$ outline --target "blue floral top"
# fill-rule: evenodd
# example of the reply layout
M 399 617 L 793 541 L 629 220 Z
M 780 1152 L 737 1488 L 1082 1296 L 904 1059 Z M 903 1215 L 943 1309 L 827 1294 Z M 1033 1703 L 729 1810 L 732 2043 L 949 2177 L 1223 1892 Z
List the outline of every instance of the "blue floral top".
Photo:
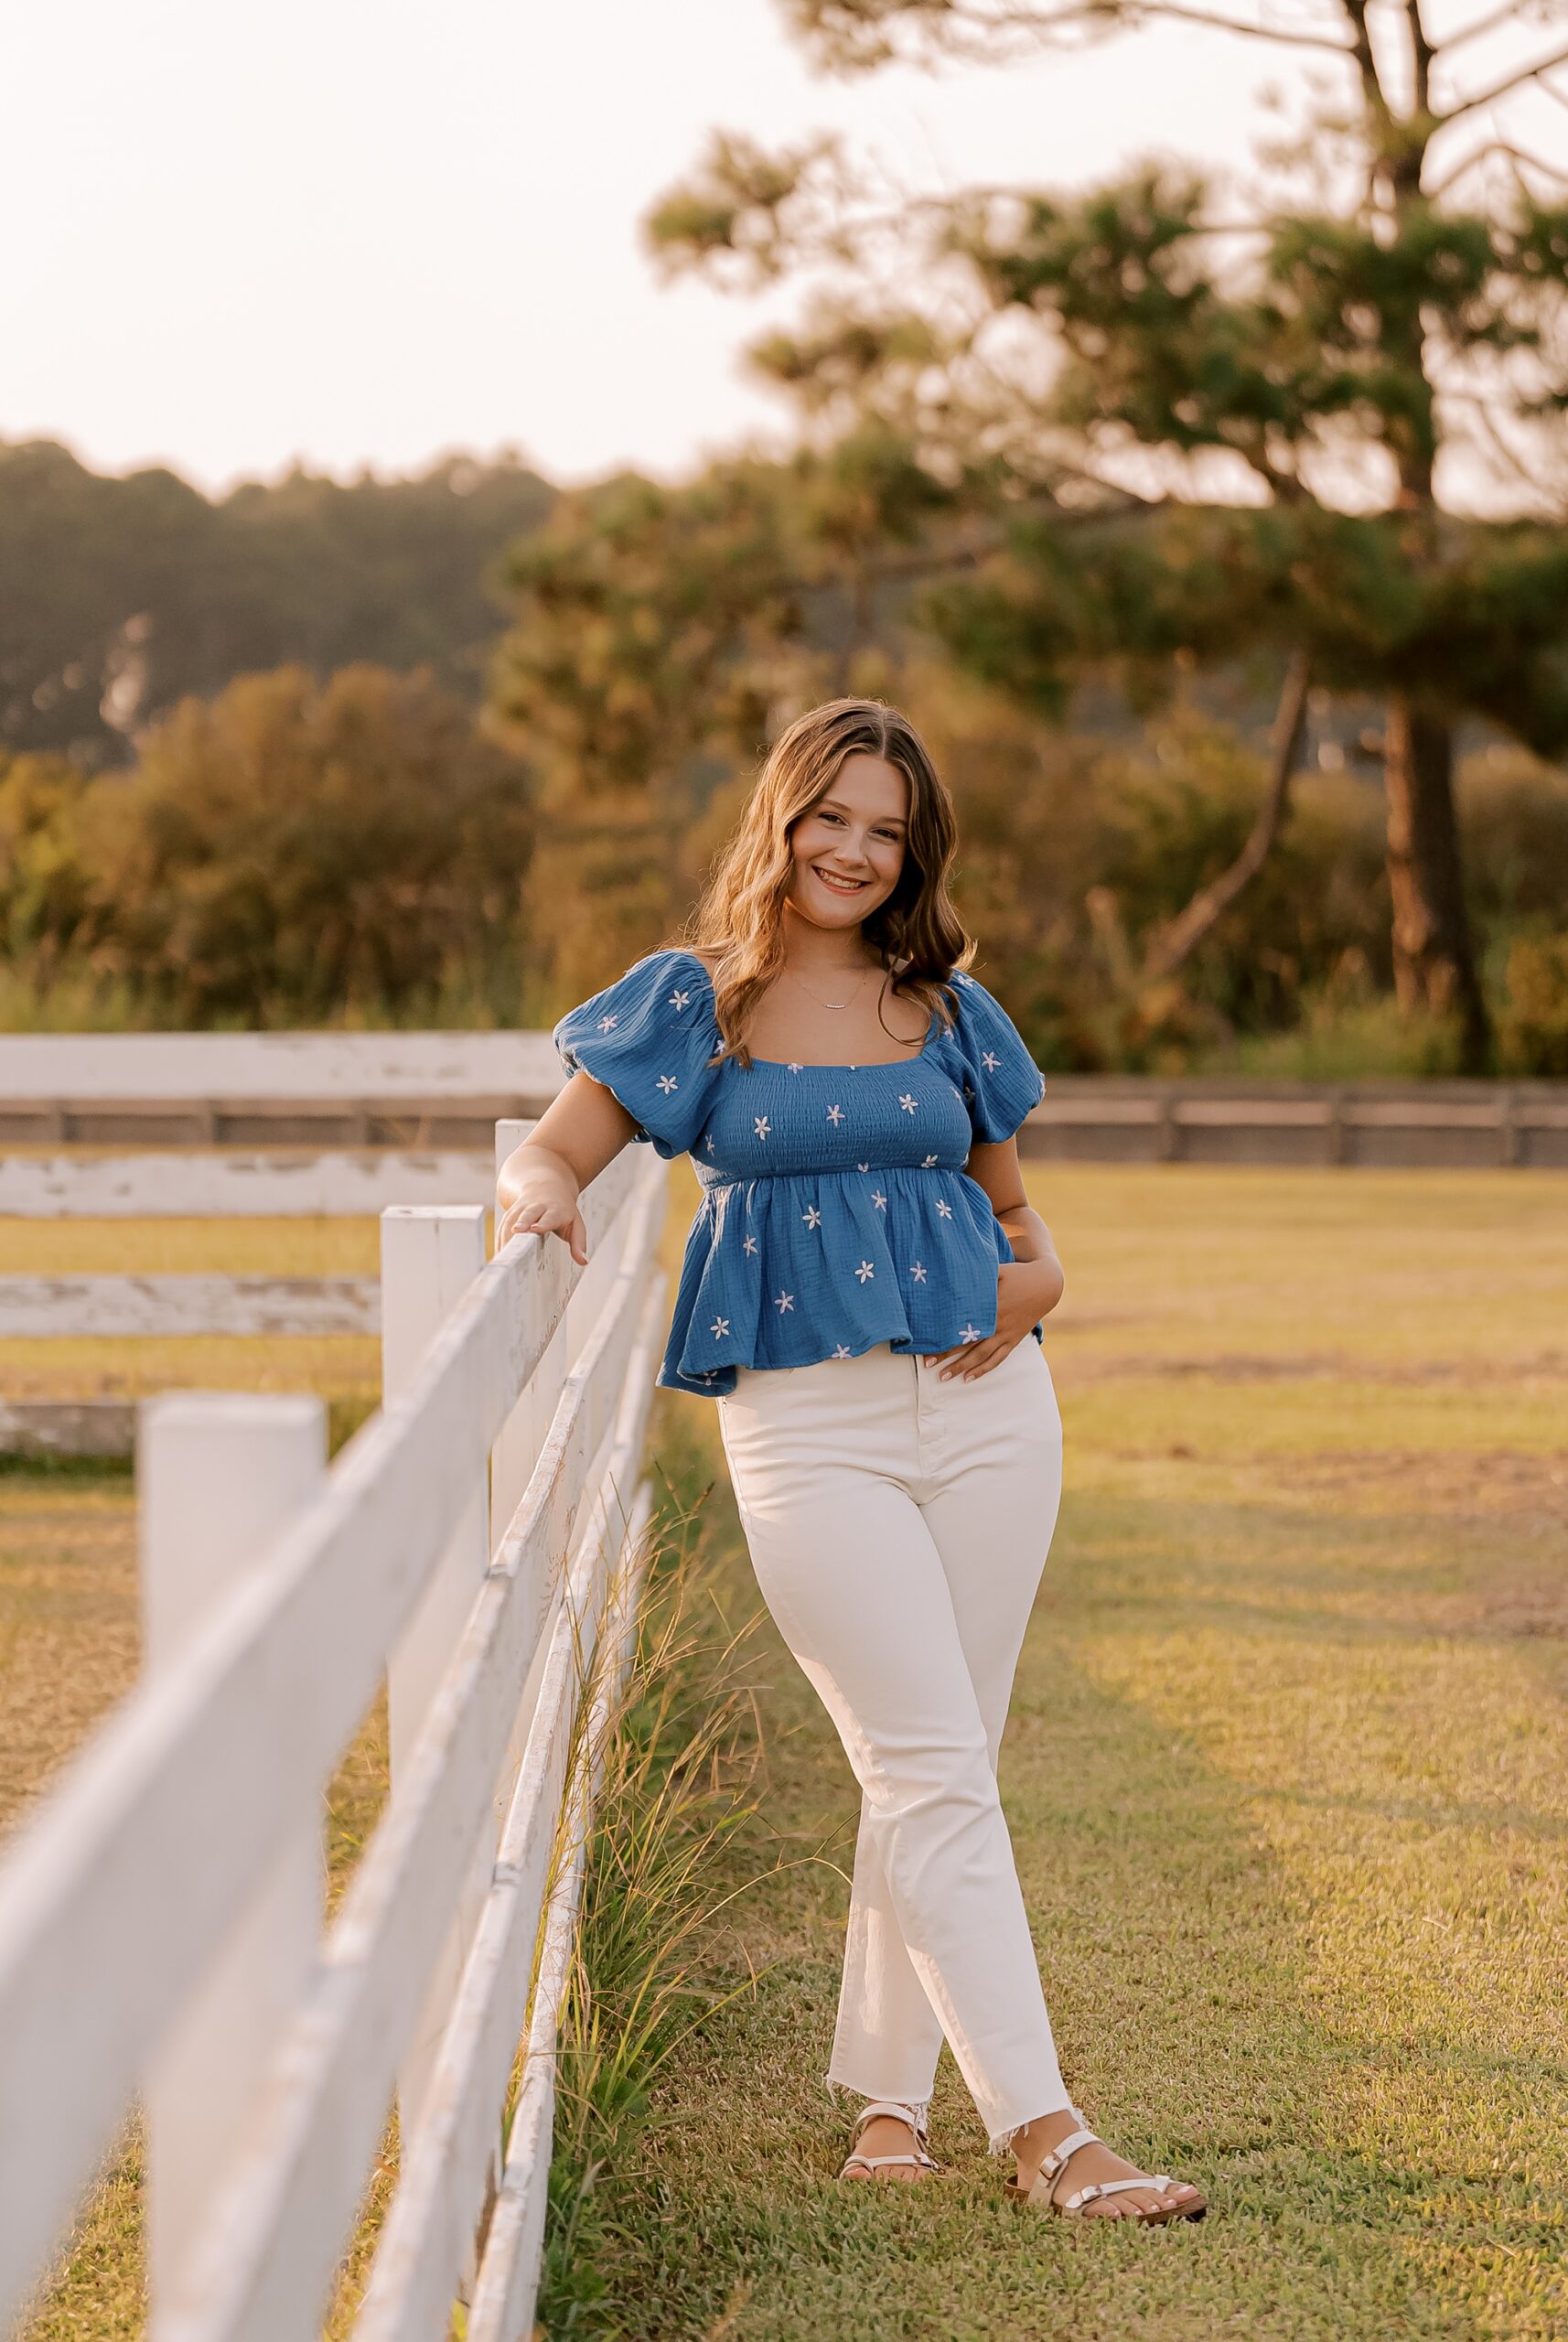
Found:
M 972 1144 L 1008 1139 L 1045 1092 L 1045 1080 L 1007 1015 L 983 986 L 961 971 L 950 975 L 960 1011 L 951 1032 L 936 1020 L 918 1055 L 897 1063 L 828 1067 L 762 1060 L 706 1062 L 723 1045 L 710 973 L 692 952 L 665 947 L 559 1020 L 552 1037 L 569 1073 L 583 1070 L 612 1091 L 660 1155 L 692 1155 L 703 1194 L 690 1231 L 659 1385 L 716 1397 L 735 1391 L 736 1365 L 775 1370 L 856 1355 L 884 1342 L 896 1353 L 930 1354 L 995 1332 L 998 1265 L 1015 1257 L 986 1193 L 964 1170 Z

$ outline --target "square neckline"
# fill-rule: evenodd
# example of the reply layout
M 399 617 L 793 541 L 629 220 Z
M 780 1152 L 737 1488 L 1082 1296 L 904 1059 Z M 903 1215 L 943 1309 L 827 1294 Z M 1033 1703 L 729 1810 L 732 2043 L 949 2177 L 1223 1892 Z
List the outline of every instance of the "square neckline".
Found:
M 933 1012 L 919 1047 L 913 1056 L 906 1059 L 848 1063 L 816 1063 L 764 1059 L 752 1055 L 750 1061 L 751 1069 L 758 1069 L 789 1071 L 792 1065 L 800 1070 L 818 1070 L 837 1072 L 903 1069 L 920 1062 L 929 1051 L 937 1036 L 940 1021 Z M 671 947 L 698 968 L 713 993 L 713 982 L 711 972 L 694 952 L 684 947 Z

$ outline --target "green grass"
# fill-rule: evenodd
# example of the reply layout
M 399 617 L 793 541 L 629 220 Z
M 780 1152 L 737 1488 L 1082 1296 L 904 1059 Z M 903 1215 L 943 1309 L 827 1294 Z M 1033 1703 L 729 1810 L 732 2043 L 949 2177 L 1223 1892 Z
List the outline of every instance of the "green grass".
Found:
M 598 1869 L 563 2101 L 547 2332 L 587 2342 L 1028 2337 L 1031 2342 L 1556 2340 L 1568 2331 L 1568 1187 L 1552 1176 L 1035 1166 L 1029 1183 L 1064 1252 L 1070 1288 L 1047 1340 L 1068 1432 L 1068 1499 L 1019 1677 L 1001 1773 L 1069 2080 L 1114 2145 L 1201 2181 L 1214 2208 L 1203 2227 L 1130 2234 L 1012 2213 L 961 2084 L 944 2059 L 934 2116 L 942 2177 L 914 2191 L 836 2186 L 846 2123 L 824 2087 L 856 1799 L 835 1739 L 757 1604 L 707 1402 L 660 1394 L 650 1456 L 692 1533 L 672 1703 L 634 1713 L 602 1812 Z M 0 1627 L 7 1656 L 5 1767 L 25 1799 L 134 1666 L 132 1515 L 124 1481 L 12 1473 L 0 1481 Z M 138 2332 L 137 2165 L 133 2137 L 85 2218 L 32 2342 Z M 374 1717 L 333 1788 L 337 1876 L 374 1820 L 383 1779 Z M 283 1225 L 229 1266 L 360 1269 L 334 1236 Z M 161 1267 L 220 1265 L 168 1227 L 130 1232 Z M 681 1169 L 668 1245 L 678 1253 L 690 1177 Z M 391 2164 L 373 2187 L 356 2266 L 371 2240 Z M 707 1769 L 682 1761 L 709 1726 Z M 660 1884 L 696 1849 L 677 1895 Z
M 596 2302 L 553 2333 L 801 2342 L 820 2335 L 1208 2342 L 1208 2337 L 1553 2337 L 1567 2332 L 1568 1637 L 1568 1215 L 1560 1181 L 1487 1176 L 1072 1169 L 1030 1178 L 1068 1262 L 1070 1295 L 1047 1342 L 1067 1422 L 1069 1498 L 1021 1670 L 1001 1768 L 1016 1850 L 1069 2083 L 1113 2144 L 1203 2184 L 1214 2209 L 1202 2228 L 1129 2234 L 1013 2213 L 951 2062 L 944 2058 L 933 2121 L 945 2175 L 911 2192 L 837 2186 L 846 2126 L 823 2089 L 845 1902 L 843 1880 L 820 1863 L 784 1870 L 725 1913 L 710 1984 L 757 1982 L 670 2055 L 601 2185 Z M 763 1813 L 782 1846 L 852 1850 L 854 1796 L 845 1759 L 767 1623 L 749 1645 L 767 1772 Z M 744 1615 L 748 1580 L 718 1457 L 708 1567 L 731 1616 Z M 714 1438 L 699 1402 L 668 1399 L 654 1443 Z

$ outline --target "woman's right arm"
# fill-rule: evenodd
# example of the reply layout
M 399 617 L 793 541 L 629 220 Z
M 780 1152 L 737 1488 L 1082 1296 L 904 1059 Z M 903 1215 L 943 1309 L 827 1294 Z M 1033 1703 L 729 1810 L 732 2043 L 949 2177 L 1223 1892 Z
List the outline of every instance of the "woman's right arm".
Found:
M 567 1243 L 574 1260 L 583 1265 L 588 1260 L 585 1230 L 579 1205 L 581 1193 L 632 1139 L 639 1126 L 609 1089 L 581 1070 L 575 1072 L 528 1135 L 503 1163 L 498 1179 L 497 1252 L 520 1231 L 553 1232 Z

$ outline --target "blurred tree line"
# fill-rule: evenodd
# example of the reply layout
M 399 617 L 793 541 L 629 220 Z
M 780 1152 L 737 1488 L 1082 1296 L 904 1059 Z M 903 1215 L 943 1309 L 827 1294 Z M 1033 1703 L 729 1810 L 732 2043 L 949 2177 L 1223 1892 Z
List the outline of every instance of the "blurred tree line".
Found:
M 570 747 L 544 743 L 527 759 L 433 678 L 360 664 L 320 682 L 299 667 L 238 678 L 209 700 L 189 697 L 142 734 L 135 767 L 93 773 L 58 753 L 0 756 L 0 1027 L 544 1025 L 672 930 L 693 897 L 755 772 L 756 736 L 742 735 L 725 754 L 715 730 L 658 767 L 575 798 L 557 791 Z M 1304 1078 L 1455 1070 L 1458 1041 L 1453 1025 L 1401 1012 L 1391 991 L 1390 909 L 1378 792 L 1350 770 L 1304 772 L 1286 835 L 1178 971 L 1151 985 L 1145 948 L 1241 850 L 1271 789 L 1267 756 L 1219 705 L 1185 703 L 1108 737 L 1043 724 L 937 659 L 910 655 L 898 673 L 899 696 L 925 731 L 957 798 L 962 832 L 958 893 L 995 983 L 1047 1068 L 1168 1072 L 1213 1065 Z M 1497 1011 L 1498 1070 L 1568 1077 L 1568 775 L 1495 746 L 1463 760 L 1456 794 L 1484 977 Z
M 209 701 L 188 697 L 142 735 L 134 769 L 91 774 L 68 757 L 36 751 L 0 761 L 1 1022 L 168 1026 L 312 1026 L 345 1022 L 442 1024 L 518 1019 L 522 1004 L 518 908 L 534 822 L 526 774 L 516 756 L 482 735 L 467 708 L 424 670 L 408 676 L 356 664 L 320 682 L 297 666 L 236 679 Z
M 273 486 L 248 481 L 213 500 L 166 468 L 147 468 L 120 478 L 93 474 L 58 444 L 0 442 L 0 749 L 56 749 L 90 767 L 130 762 L 136 734 L 187 693 L 211 694 L 236 674 L 298 662 L 321 676 L 366 660 L 402 671 L 426 664 L 439 681 L 476 704 L 483 694 L 485 657 L 505 617 L 495 566 L 505 548 L 549 513 L 554 490 L 518 461 L 450 457 L 415 478 L 341 482 L 297 469 Z
M 774 732 L 804 704 L 849 689 L 897 698 L 928 734 L 961 806 L 960 899 L 998 986 L 1047 1067 L 1167 1071 L 1228 1064 L 1286 1075 L 1568 1069 L 1568 178 L 1471 124 L 1449 57 L 1505 21 L 1482 12 L 1434 47 L 1412 0 L 1372 38 L 1359 0 L 1313 0 L 1273 29 L 1201 20 L 1316 52 L 1326 75 L 1252 190 L 1164 164 L 1086 193 L 984 188 L 912 203 L 831 138 L 775 156 L 724 134 L 646 223 L 660 263 L 744 289 L 793 277 L 805 288 L 799 323 L 756 341 L 749 360 L 792 408 L 795 453 L 725 458 L 674 487 L 623 475 L 562 497 L 502 468 L 492 495 L 530 499 L 488 571 L 511 618 L 486 660 L 478 552 L 459 592 L 445 471 L 417 484 L 448 567 L 340 601 L 371 536 L 327 482 L 298 485 L 337 560 L 300 580 L 298 667 L 233 682 L 163 679 L 134 725 L 129 774 L 23 753 L 0 779 L 1 908 L 17 1015 L 46 1014 L 304 1022 L 348 1016 L 544 1022 L 669 933 L 691 901 Z M 1132 33 L 1186 0 L 789 0 L 789 16 L 815 57 L 850 73 L 960 53 L 1001 63 L 1030 45 Z M 1530 76 L 1528 62 L 1475 84 L 1495 99 Z M 352 654 L 418 672 L 331 672 Z M 457 698 L 485 669 L 482 711 Z

